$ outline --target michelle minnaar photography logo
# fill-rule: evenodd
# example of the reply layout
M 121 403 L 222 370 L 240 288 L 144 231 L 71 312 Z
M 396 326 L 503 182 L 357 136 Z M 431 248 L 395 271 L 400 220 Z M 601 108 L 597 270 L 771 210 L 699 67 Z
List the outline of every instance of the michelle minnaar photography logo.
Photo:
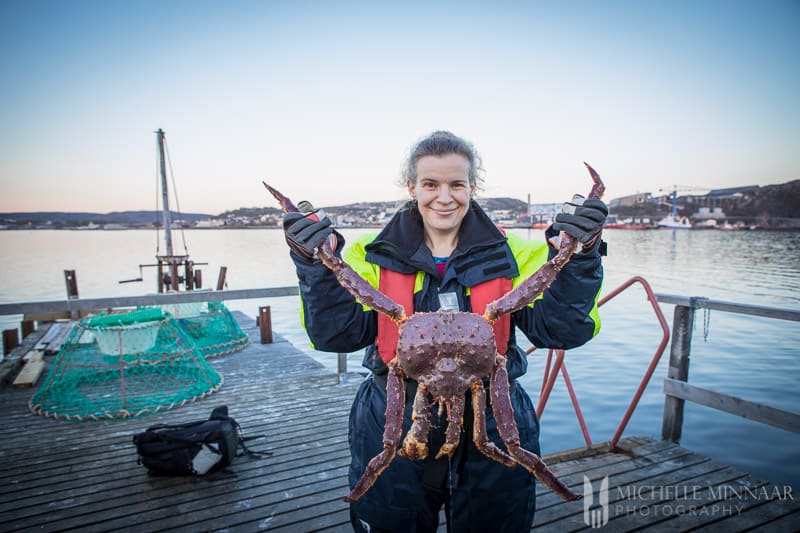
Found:
M 593 481 L 583 475 L 583 520 L 586 525 L 595 529 L 608 525 L 609 519 L 633 515 L 641 517 L 649 517 L 666 519 L 678 516 L 696 517 L 700 520 L 707 518 L 718 518 L 739 515 L 746 507 L 754 503 L 775 500 L 795 500 L 791 486 L 762 486 L 758 487 L 735 481 L 728 484 L 681 483 L 672 485 L 644 484 L 621 485 L 610 488 L 608 476 Z

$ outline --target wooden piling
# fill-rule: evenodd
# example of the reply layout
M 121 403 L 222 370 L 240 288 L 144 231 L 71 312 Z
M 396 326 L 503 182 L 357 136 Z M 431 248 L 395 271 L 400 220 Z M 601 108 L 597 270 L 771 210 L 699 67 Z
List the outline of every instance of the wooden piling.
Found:
M 75 270 L 64 270 L 65 281 L 68 299 L 74 299 L 79 297 L 78 292 L 78 288 L 76 275 Z
M 35 331 L 35 320 L 22 320 L 21 325 L 22 337 L 23 339 Z
M 694 307 L 676 305 L 674 312 L 672 336 L 668 373 L 668 378 L 684 382 L 688 381 L 689 359 L 691 346 L 692 328 L 694 321 Z M 685 400 L 668 394 L 665 397 L 664 411 L 662 423 L 662 439 L 680 443 Z
M 226 276 L 227 268 L 226 266 L 221 266 L 223 267 L 220 267 L 219 275 L 217 283 L 216 290 L 223 290 L 225 285 L 225 280 Z
M 10 353 L 13 349 L 19 346 L 19 338 L 18 331 L 15 327 L 14 329 L 9 329 L 3 330 L 3 354 L 6 355 Z
M 271 320 L 271 310 L 269 306 L 261 306 L 259 309 L 259 316 L 258 323 L 260 330 L 261 344 L 270 344 L 273 342 L 273 338 Z

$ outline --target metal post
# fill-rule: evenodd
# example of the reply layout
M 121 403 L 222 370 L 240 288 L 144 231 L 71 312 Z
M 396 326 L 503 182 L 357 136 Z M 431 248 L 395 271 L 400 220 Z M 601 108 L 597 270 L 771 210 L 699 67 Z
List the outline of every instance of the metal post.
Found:
M 686 382 L 688 378 L 692 330 L 694 319 L 694 307 L 676 305 L 674 312 L 672 337 L 668 373 L 669 378 Z M 666 394 L 662 424 L 662 438 L 679 444 L 681 438 L 684 404 L 686 401 Z
M 337 353 L 337 369 L 339 374 L 343 374 L 347 373 L 347 353 Z
M 169 202 L 164 144 L 165 132 L 160 128 L 156 131 L 158 146 L 160 167 L 160 171 L 162 194 L 162 221 L 164 232 L 166 248 L 166 256 L 174 256 L 171 233 L 171 214 L 169 208 Z
M 271 323 L 271 311 L 269 306 L 259 307 L 259 318 L 258 322 L 261 336 L 261 344 L 268 344 L 273 342 L 272 328 Z

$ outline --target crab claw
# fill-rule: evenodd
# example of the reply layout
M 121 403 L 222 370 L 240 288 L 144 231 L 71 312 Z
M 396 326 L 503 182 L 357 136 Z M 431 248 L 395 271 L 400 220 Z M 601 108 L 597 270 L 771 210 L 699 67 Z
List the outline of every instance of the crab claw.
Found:
M 276 189 L 272 187 L 264 181 L 261 182 L 265 187 L 271 194 L 279 203 L 283 212 L 285 213 L 292 212 L 298 212 L 299 210 L 290 199 L 281 193 Z

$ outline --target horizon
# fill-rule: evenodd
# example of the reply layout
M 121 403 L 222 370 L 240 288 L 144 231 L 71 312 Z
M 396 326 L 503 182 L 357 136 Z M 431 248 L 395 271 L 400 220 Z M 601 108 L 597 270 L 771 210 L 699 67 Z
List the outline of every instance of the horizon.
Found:
M 688 184 L 709 189 L 786 183 L 800 177 L 800 125 L 795 117 L 800 101 L 800 3 L 790 0 L 767 2 L 708 0 L 700 2 L 570 1 L 558 3 L 502 1 L 491 6 L 471 2 L 393 3 L 299 1 L 292 4 L 238 0 L 230 3 L 141 0 L 137 2 L 4 0 L 0 2 L 0 56 L 7 82 L 0 87 L 0 156 L 1 212 L 108 212 L 159 209 L 155 130 L 164 130 L 180 212 L 222 213 L 237 205 L 271 204 L 260 182 L 266 179 L 289 196 L 332 205 L 406 199 L 407 191 L 395 184 L 412 143 L 436 129 L 448 129 L 472 142 L 482 157 L 487 177 L 482 197 L 531 198 L 531 203 L 561 203 L 591 186 L 582 161 L 590 163 L 605 180 L 609 199 Z
M 110 215 L 115 213 L 160 212 L 162 209 L 144 209 L 126 209 L 101 212 L 97 211 L 67 211 L 63 210 L 45 211 L 0 211 L 0 215 L 53 213 L 76 214 L 84 214 Z M 265 209 L 269 208 L 280 209 L 279 207 L 270 205 L 252 206 L 242 206 L 230 208 L 214 213 L 178 210 L 170 206 L 170 211 L 175 214 L 188 215 L 209 215 L 213 217 L 229 212 L 245 209 Z M 396 200 L 358 200 L 345 204 L 320 205 L 321 209 L 341 208 L 364 203 L 396 203 Z M 514 200 L 527 204 L 527 200 L 513 197 L 476 195 L 475 200 Z M 657 195 L 652 191 L 644 191 L 640 193 L 649 194 L 654 198 L 668 196 L 672 191 L 664 191 Z M 558 205 L 564 202 L 531 202 L 530 206 Z M 764 187 L 772 185 L 784 185 L 796 180 L 781 183 L 762 185 L 744 185 L 739 187 Z M 689 196 L 703 196 L 699 194 L 679 194 L 678 198 Z M 604 198 L 609 203 L 614 200 L 622 197 Z M 712 190 L 723 190 L 721 188 Z

